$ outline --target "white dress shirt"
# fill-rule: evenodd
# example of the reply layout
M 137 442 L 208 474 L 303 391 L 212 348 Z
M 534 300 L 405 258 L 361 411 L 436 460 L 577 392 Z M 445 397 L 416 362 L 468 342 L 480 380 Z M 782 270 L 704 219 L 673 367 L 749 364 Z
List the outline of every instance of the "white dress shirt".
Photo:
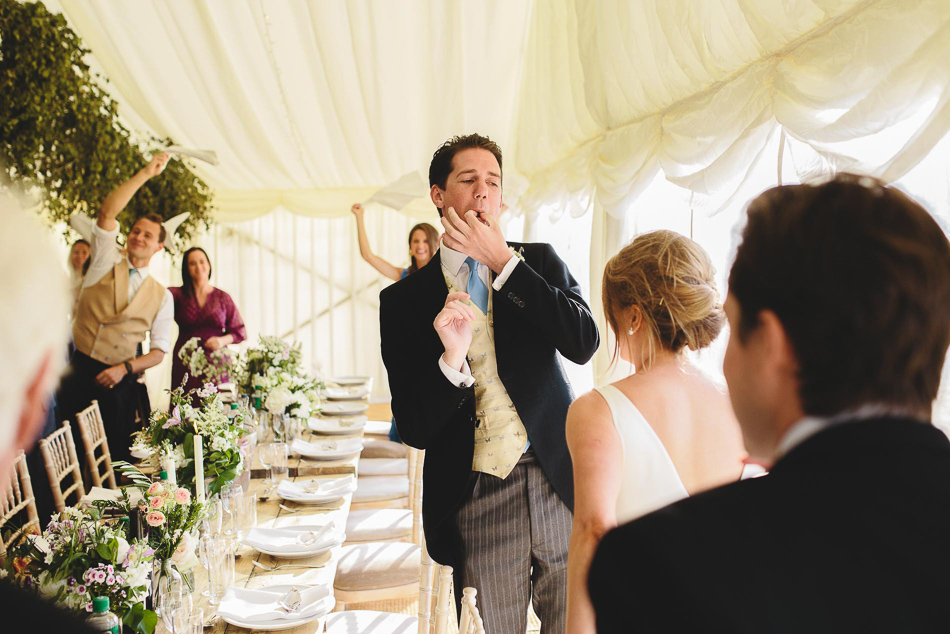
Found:
M 859 422 L 863 420 L 885 416 L 907 416 L 914 417 L 907 410 L 884 405 L 868 404 L 828 417 L 803 417 L 791 426 L 780 440 L 776 452 L 776 459 L 785 455 L 809 438 L 831 427 L 844 423 Z
M 105 230 L 93 223 L 90 245 L 90 265 L 83 282 L 83 288 L 91 287 L 101 281 L 114 267 L 118 261 L 127 261 L 126 256 L 121 254 L 116 242 L 119 230 L 118 224 L 112 232 Z M 157 314 L 150 328 L 150 347 L 167 353 L 170 348 L 171 327 L 174 317 L 174 304 L 170 291 L 166 288 Z M 134 269 L 129 263 L 130 271 L 128 286 L 128 296 L 131 301 L 149 274 L 149 267 Z
M 440 255 L 442 270 L 445 275 L 455 283 L 463 292 L 467 292 L 470 270 L 469 266 L 465 261 L 468 256 L 449 248 L 443 244 L 440 248 Z M 514 253 L 492 283 L 489 266 L 483 265 L 479 267 L 479 277 L 488 289 L 490 285 L 495 291 L 500 291 L 513 271 L 521 260 Z M 465 388 L 470 387 L 475 381 L 467 360 L 463 361 L 463 366 L 460 371 L 449 366 L 444 360 L 444 353 L 439 360 L 439 367 L 448 380 L 454 385 Z

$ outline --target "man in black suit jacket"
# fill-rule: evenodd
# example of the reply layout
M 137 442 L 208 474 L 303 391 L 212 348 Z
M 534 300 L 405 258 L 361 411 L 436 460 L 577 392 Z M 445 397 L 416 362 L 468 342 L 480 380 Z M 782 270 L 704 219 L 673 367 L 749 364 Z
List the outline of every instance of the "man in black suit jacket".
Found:
M 800 185 L 774 188 L 753 201 L 732 270 L 725 309 L 732 329 L 723 368 L 750 456 L 771 467 L 770 474 L 696 495 L 611 531 L 601 542 L 590 570 L 589 587 L 600 632 L 948 632 L 950 623 L 950 441 L 929 422 L 950 338 L 950 242 L 930 215 L 906 196 L 869 178 L 842 175 L 821 186 Z
M 456 587 L 476 586 L 488 631 L 524 632 L 528 598 L 532 595 L 546 632 L 564 631 L 566 560 L 573 496 L 572 467 L 565 440 L 565 417 L 573 395 L 556 353 L 580 364 L 587 362 L 600 343 L 596 325 L 568 268 L 549 245 L 506 243 L 494 218 L 501 204 L 501 151 L 487 137 L 472 136 L 453 138 L 436 151 L 430 169 L 431 197 L 443 216 L 443 245 L 427 266 L 384 290 L 380 296 L 381 347 L 390 382 L 393 411 L 401 438 L 409 445 L 425 450 L 423 516 L 427 547 L 434 560 L 455 567 Z M 486 413 L 476 407 L 477 381 L 490 382 L 500 380 L 528 436 L 515 449 L 513 470 L 505 478 L 473 470 L 475 435 Z M 466 301 L 478 283 L 491 297 L 488 326 L 493 332 L 497 376 L 478 377 L 478 364 L 466 359 L 473 340 L 474 309 Z M 448 293 L 450 283 L 462 292 Z

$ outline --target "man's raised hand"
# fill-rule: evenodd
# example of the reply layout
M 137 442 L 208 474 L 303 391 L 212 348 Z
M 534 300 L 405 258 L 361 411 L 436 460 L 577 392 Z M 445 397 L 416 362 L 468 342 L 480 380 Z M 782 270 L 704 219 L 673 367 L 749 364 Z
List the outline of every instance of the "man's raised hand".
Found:
M 446 364 L 456 370 L 461 370 L 464 360 L 472 341 L 472 332 L 469 324 L 475 317 L 474 311 L 462 301 L 470 297 L 465 293 L 452 293 L 447 296 L 444 307 L 435 318 L 433 325 L 443 344 L 445 351 L 443 358 Z
M 460 217 L 453 207 L 449 207 L 444 211 L 441 221 L 445 230 L 442 240 L 446 246 L 471 257 L 487 266 L 497 274 L 501 272 L 511 255 L 497 220 L 483 214 L 479 215 L 476 211 L 470 210 Z

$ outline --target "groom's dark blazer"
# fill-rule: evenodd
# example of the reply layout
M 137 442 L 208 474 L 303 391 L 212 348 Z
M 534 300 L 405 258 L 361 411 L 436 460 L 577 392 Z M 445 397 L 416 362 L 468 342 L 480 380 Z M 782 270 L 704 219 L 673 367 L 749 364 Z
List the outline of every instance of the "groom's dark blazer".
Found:
M 597 614 L 597 632 L 809 633 L 889 633 L 950 632 L 950 443 L 944 433 L 929 424 L 906 419 L 882 418 L 837 424 L 805 440 L 777 462 L 767 476 L 734 483 L 679 502 L 613 530 L 602 540 L 591 566 L 588 588 Z
M 470 492 L 476 417 L 474 387 L 465 388 L 450 383 L 438 365 L 444 348 L 432 323 L 444 306 L 448 293 L 441 265 L 441 249 L 424 268 L 380 292 L 381 348 L 392 395 L 392 407 L 399 434 L 405 443 L 426 451 L 424 469 L 423 517 L 428 550 L 435 561 L 448 565 L 457 565 L 457 536 L 444 524 Z M 576 363 L 587 363 L 599 345 L 599 334 L 589 307 L 581 297 L 579 285 L 549 244 L 509 243 L 516 250 L 522 249 L 524 261 L 518 263 L 500 291 L 492 290 L 495 349 L 499 374 L 525 426 L 531 445 L 553 488 L 569 508 L 573 508 L 572 465 L 565 441 L 565 418 L 574 395 L 555 352 Z

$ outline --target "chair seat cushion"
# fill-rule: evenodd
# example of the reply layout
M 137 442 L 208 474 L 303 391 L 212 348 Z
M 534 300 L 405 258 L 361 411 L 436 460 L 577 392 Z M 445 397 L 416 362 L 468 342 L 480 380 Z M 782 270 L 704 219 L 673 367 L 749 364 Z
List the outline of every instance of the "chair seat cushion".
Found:
M 412 616 L 367 610 L 355 610 L 333 613 L 328 616 L 326 622 L 326 634 L 413 634 L 417 631 L 418 617 Z
M 384 440 L 375 438 L 365 438 L 362 452 L 361 453 L 361 458 L 408 458 L 408 449 L 405 445 L 388 440 Z
M 358 473 L 360 477 L 369 476 L 407 476 L 408 472 L 408 459 L 392 458 L 361 458 L 358 465 Z
M 357 479 L 357 488 L 352 497 L 352 504 L 391 500 L 408 497 L 409 491 L 409 479 L 404 476 L 378 476 L 380 477 L 361 478 Z
M 338 590 L 348 592 L 356 592 L 392 588 L 419 582 L 421 566 L 421 551 L 419 545 L 403 542 L 376 542 L 378 543 L 356 544 L 342 547 L 334 583 L 334 587 Z
M 391 421 L 384 421 L 368 420 L 363 429 L 364 436 L 369 435 L 383 436 L 388 439 L 392 425 Z
M 348 542 L 366 542 L 395 541 L 409 537 L 412 532 L 412 512 L 407 509 L 366 509 L 364 510 L 351 510 L 347 517 L 345 533 Z

